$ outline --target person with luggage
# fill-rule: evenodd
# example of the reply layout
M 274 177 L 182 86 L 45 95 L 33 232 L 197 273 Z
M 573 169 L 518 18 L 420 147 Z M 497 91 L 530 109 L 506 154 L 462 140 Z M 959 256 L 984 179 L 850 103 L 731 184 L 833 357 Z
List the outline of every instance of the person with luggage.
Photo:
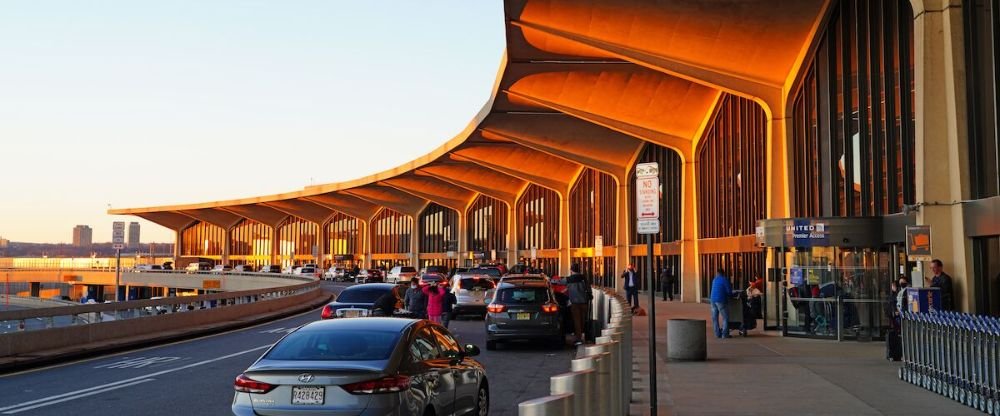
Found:
M 593 296 L 590 285 L 586 278 L 581 274 L 579 264 L 573 264 L 571 267 L 571 275 L 566 278 L 566 283 L 568 295 L 570 302 L 570 312 L 572 317 L 575 336 L 575 345 L 582 345 L 585 341 L 584 326 L 589 306 Z
M 636 310 L 639 306 L 638 290 L 639 288 L 639 277 L 633 265 L 629 264 L 626 270 L 623 272 L 621 277 L 624 281 L 624 287 L 626 294 L 626 298 L 632 310 Z
M 716 274 L 712 282 L 710 296 L 713 329 L 717 338 L 730 338 L 729 333 L 729 323 L 728 302 L 732 295 L 732 288 L 731 283 L 725 275 L 724 270 L 718 269 Z M 722 323 L 720 327 L 719 318 L 720 313 L 722 317 Z
M 663 292 L 663 302 L 668 300 L 673 301 L 673 294 L 676 281 L 676 277 L 673 273 L 671 267 L 664 267 L 661 272 L 660 279 Z
M 892 361 L 900 361 L 902 357 L 902 345 L 899 331 L 901 327 L 900 318 L 900 308 L 901 302 L 905 302 L 907 281 L 904 276 L 900 276 L 899 280 L 891 283 L 886 308 L 889 320 L 889 327 L 886 334 L 886 359 Z

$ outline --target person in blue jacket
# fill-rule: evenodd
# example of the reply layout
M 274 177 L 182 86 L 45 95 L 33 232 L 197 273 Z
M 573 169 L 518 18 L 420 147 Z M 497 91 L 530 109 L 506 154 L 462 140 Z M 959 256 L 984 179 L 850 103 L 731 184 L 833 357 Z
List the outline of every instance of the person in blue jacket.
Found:
M 718 268 L 717 273 L 713 279 L 711 288 L 710 297 L 713 329 L 717 338 L 730 338 L 728 324 L 728 303 L 729 299 L 732 295 L 732 287 L 729 278 L 725 276 L 724 270 Z M 722 324 L 720 329 L 719 316 L 720 312 L 722 316 Z

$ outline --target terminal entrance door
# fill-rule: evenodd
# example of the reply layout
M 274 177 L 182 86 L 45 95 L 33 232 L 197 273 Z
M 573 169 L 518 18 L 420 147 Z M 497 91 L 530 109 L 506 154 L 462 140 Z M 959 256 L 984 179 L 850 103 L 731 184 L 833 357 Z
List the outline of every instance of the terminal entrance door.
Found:
M 887 246 L 880 249 L 836 247 L 773 247 L 768 249 L 769 263 L 767 296 L 765 300 L 765 327 L 783 330 L 784 335 L 831 339 L 853 339 L 866 340 L 882 338 L 888 323 L 885 309 L 890 283 L 896 276 L 900 259 L 898 247 Z

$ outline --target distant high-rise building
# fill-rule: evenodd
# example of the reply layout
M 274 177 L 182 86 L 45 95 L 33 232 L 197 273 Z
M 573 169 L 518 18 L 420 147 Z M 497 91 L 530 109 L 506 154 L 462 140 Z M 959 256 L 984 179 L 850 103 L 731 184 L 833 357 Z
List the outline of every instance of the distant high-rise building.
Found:
M 140 224 L 137 222 L 130 222 L 128 229 L 128 248 L 133 249 L 138 249 L 140 244 Z
M 92 244 L 92 230 L 90 226 L 84 225 L 76 225 L 73 230 L 73 245 L 79 247 L 90 247 Z
M 8 256 L 8 248 L 10 244 L 9 240 L 0 237 L 0 257 L 4 257 Z

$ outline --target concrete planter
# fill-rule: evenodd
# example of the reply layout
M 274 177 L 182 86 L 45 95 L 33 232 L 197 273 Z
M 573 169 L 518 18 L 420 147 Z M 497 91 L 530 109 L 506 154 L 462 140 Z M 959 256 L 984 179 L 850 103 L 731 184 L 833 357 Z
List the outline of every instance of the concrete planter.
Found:
M 688 319 L 669 319 L 667 323 L 667 356 L 669 360 L 678 361 L 703 361 L 707 359 L 706 320 Z

